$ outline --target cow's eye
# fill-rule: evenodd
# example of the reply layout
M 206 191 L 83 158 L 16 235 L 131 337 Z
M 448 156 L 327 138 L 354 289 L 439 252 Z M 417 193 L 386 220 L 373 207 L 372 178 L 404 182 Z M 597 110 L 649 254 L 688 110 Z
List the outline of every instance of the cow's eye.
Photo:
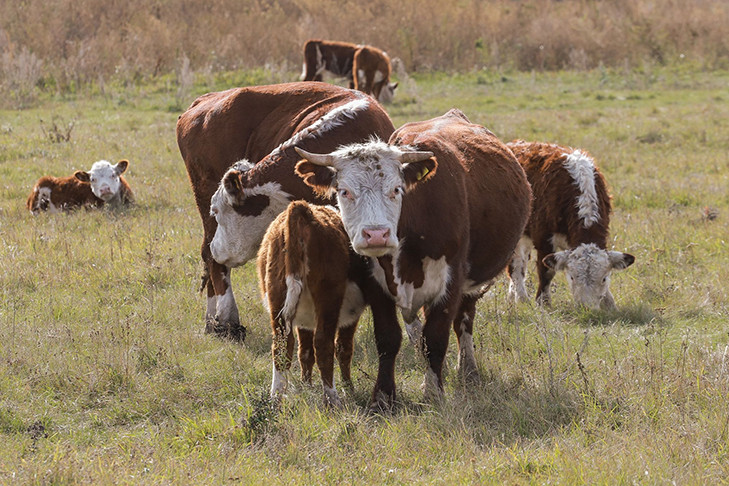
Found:
M 346 189 L 339 189 L 339 196 L 346 199 L 353 200 L 353 197 L 351 193 Z
M 402 186 L 398 186 L 394 188 L 389 197 L 393 199 L 404 194 L 404 190 Z

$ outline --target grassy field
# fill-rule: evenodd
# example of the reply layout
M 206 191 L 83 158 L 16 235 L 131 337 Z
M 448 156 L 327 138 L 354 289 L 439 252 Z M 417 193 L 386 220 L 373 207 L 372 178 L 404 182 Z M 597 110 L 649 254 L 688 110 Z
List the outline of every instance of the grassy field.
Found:
M 456 107 L 503 138 L 560 142 L 590 151 L 612 186 L 614 210 L 611 232 L 613 248 L 636 255 L 636 264 L 612 278 L 618 313 L 588 313 L 571 305 L 563 276 L 557 276 L 552 310 L 507 303 L 505 278 L 480 303 L 474 334 L 482 381 L 475 387 L 457 382 L 452 338 L 444 400 L 433 404 L 421 403 L 420 387 L 425 366 L 405 342 L 396 366 L 400 403 L 390 416 L 365 414 L 377 366 L 371 319 L 365 314 L 357 334 L 353 373 L 355 389 L 340 412 L 320 408 L 320 388 L 298 384 L 279 411 L 266 400 L 270 383 L 270 327 L 258 296 L 253 264 L 234 271 L 234 286 L 248 336 L 243 346 L 203 334 L 204 299 L 197 291 L 201 269 L 198 255 L 202 229 L 173 133 L 177 116 L 198 94 L 231 86 L 296 79 L 297 73 L 237 72 L 197 79 L 193 87 L 181 92 L 171 77 L 152 85 L 105 86 L 89 96 L 43 99 L 33 109 L 0 112 L 0 484 L 256 484 L 408 484 L 536 483 L 581 484 L 719 484 L 729 479 L 729 93 L 729 73 L 663 69 L 656 70 L 564 72 L 546 74 L 475 72 L 465 75 L 426 74 L 403 80 L 395 104 L 387 107 L 396 125 L 429 118 Z M 99 159 L 132 161 L 126 176 L 136 193 L 138 205 L 125 213 L 81 210 L 70 214 L 30 216 L 23 204 L 35 180 L 43 174 L 66 175 Z

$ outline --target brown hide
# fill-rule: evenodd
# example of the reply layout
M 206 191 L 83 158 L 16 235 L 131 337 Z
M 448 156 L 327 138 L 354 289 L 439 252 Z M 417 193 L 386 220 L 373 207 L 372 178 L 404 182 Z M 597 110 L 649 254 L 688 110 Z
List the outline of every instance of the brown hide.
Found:
M 471 339 L 476 302 L 480 296 L 478 286 L 488 283 L 505 268 L 522 234 L 529 215 L 531 194 L 524 172 L 509 149 L 489 131 L 483 127 L 470 123 L 463 113 L 454 109 L 442 116 L 428 121 L 408 123 L 393 133 L 389 143 L 434 152 L 438 165 L 437 171 L 427 183 L 417 186 L 404 197 L 398 232 L 401 243 L 397 264 L 401 281 L 413 283 L 416 290 L 424 284 L 423 258 L 428 257 L 435 260 L 445 256 L 451 271 L 446 293 L 440 301 L 426 303 L 422 348 L 437 379 L 437 386 L 442 389 L 442 370 L 451 324 L 456 332 L 460 345 L 465 335 L 464 345 L 473 348 Z M 373 400 L 394 399 L 394 360 L 399 344 L 400 329 L 393 317 L 394 313 L 384 302 L 371 299 L 380 364 Z M 392 258 L 379 258 L 381 265 L 386 272 L 387 290 L 392 288 Z M 469 357 L 463 373 L 475 372 L 475 362 Z
M 49 176 L 44 176 L 39 179 L 34 186 L 26 202 L 26 207 L 33 212 L 49 210 L 48 202 L 52 203 L 58 210 L 69 210 L 83 206 L 96 207 L 101 207 L 105 202 L 94 195 L 88 182 L 83 182 L 72 175 L 60 178 Z M 47 188 L 51 190 L 50 201 L 41 201 L 39 191 L 42 188 Z
M 354 88 L 368 94 L 372 94 L 378 100 L 382 89 L 390 82 L 391 66 L 389 56 L 383 51 L 371 46 L 363 46 L 355 52 L 353 62 L 353 70 Z M 383 79 L 376 82 L 375 77 L 378 71 L 383 74 Z M 364 76 L 364 82 L 358 77 L 361 70 Z
M 256 164 L 254 168 L 240 175 L 242 188 L 269 181 L 277 181 L 293 200 L 300 199 L 322 203 L 330 201 L 316 197 L 308 186 L 294 174 L 294 167 L 299 158 L 293 147 L 269 156 L 275 148 L 337 107 L 359 99 L 364 96 L 354 91 L 323 83 L 298 82 L 266 86 L 239 88 L 204 95 L 194 101 L 188 110 L 179 117 L 177 124 L 177 138 L 180 151 L 185 163 L 199 212 L 203 221 L 204 235 L 202 247 L 202 258 L 206 265 L 206 276 L 202 279 L 210 298 L 224 294 L 227 288 L 223 278 L 229 270 L 213 261 L 209 245 L 215 233 L 216 223 L 210 212 L 210 200 L 224 174 L 233 163 L 244 158 Z M 387 139 L 394 129 L 388 116 L 379 104 L 370 99 L 368 107 L 351 119 L 319 136 L 303 138 L 298 145 L 310 151 L 331 151 L 343 144 L 365 141 L 373 136 Z M 224 328 L 240 329 L 239 322 L 222 323 L 224 334 L 229 332 Z M 232 336 L 242 339 L 234 330 Z
M 293 353 L 292 314 L 296 314 L 297 320 L 302 318 L 301 313 L 306 312 L 301 306 L 287 314 L 284 308 L 287 295 L 287 276 L 302 283 L 301 294 L 310 293 L 314 304 L 314 315 L 308 318 L 317 323 L 313 335 L 311 330 L 299 328 L 299 358 L 303 380 L 310 381 L 314 356 L 325 386 L 333 389 L 333 362 L 335 343 L 343 381 L 351 384 L 350 366 L 353 349 L 353 339 L 357 319 L 363 308 L 346 309 L 346 321 L 343 328 L 337 329 L 347 283 L 352 282 L 362 287 L 367 275 L 367 267 L 364 259 L 351 250 L 348 238 L 339 215 L 331 208 L 310 205 L 302 201 L 295 201 L 270 224 L 258 253 L 257 266 L 261 296 L 268 301 L 273 335 L 272 353 L 275 365 L 280 372 L 290 368 Z
M 599 221 L 586 229 L 578 215 L 576 204 L 580 191 L 564 164 L 568 154 L 572 153 L 576 149 L 546 143 L 515 141 L 507 143 L 524 169 L 533 191 L 533 203 L 531 215 L 525 232 L 533 241 L 537 250 L 545 255 L 553 251 L 551 238 L 556 234 L 566 235 L 570 248 L 576 247 L 583 243 L 593 243 L 602 248 L 606 248 L 611 208 L 610 197 L 605 179 L 597 167 L 595 167 L 595 187 L 598 198 Z

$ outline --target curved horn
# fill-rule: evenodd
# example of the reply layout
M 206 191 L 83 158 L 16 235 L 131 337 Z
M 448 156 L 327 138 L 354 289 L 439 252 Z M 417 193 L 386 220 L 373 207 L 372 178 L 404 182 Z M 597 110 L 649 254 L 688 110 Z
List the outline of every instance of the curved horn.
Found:
M 402 164 L 417 162 L 433 157 L 435 153 L 428 151 L 406 151 L 401 153 L 398 159 Z
M 334 166 L 334 157 L 330 154 L 317 154 L 311 153 L 297 147 L 295 147 L 296 152 L 302 157 L 312 163 L 317 165 L 324 166 Z

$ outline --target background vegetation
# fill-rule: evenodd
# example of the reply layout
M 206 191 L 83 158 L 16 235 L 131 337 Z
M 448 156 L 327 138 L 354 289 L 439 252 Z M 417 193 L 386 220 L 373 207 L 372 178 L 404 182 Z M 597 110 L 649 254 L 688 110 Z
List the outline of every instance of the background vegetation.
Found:
M 729 67 L 729 3 L 723 0 L 488 0 L 403 0 L 395 1 L 315 0 L 125 0 L 25 0 L 0 2 L 0 92 L 5 103 L 26 104 L 38 91 L 73 92 L 92 84 L 103 87 L 113 79 L 129 83 L 189 69 L 195 72 L 214 72 L 266 66 L 286 71 L 299 69 L 303 42 L 312 37 L 345 40 L 379 46 L 401 60 L 402 67 L 409 72 L 434 70 L 469 71 L 474 69 L 527 70 L 591 69 L 600 66 L 638 68 L 646 62 L 662 65 L 688 61 L 697 70 Z
M 720 1 L 664 2 L 535 1 L 354 3 L 314 2 L 140 2 L 40 2 L 0 3 L 0 87 L 7 110 L 0 108 L 0 483 L 27 484 L 419 483 L 447 484 L 628 483 L 721 484 L 729 475 L 729 274 L 727 245 L 729 204 L 729 74 L 726 70 L 726 5 Z M 243 346 L 203 334 L 204 297 L 197 293 L 201 226 L 174 136 L 176 118 L 198 94 L 227 87 L 296 80 L 301 44 L 310 34 L 380 44 L 405 61 L 395 102 L 387 107 L 396 125 L 437 116 L 456 106 L 501 137 L 560 142 L 590 151 L 608 178 L 613 194 L 612 245 L 638 257 L 634 266 L 613 277 L 618 313 L 586 312 L 572 306 L 562 276 L 557 277 L 553 309 L 507 303 L 505 278 L 479 303 L 475 341 L 482 382 L 470 387 L 456 381 L 454 342 L 448 354 L 445 398 L 439 403 L 420 403 L 424 363 L 405 343 L 397 362 L 398 406 L 390 416 L 365 414 L 377 364 L 371 319 L 365 314 L 356 337 L 353 390 L 341 412 L 322 409 L 320 388 L 298 384 L 279 410 L 266 399 L 270 382 L 270 330 L 251 263 L 233 273 L 238 304 L 250 334 Z M 67 175 L 100 159 L 131 159 L 128 175 L 139 204 L 125 212 L 91 211 L 31 217 L 23 205 L 35 180 L 43 174 Z M 560 44 L 585 50 L 584 65 L 551 47 Z M 544 63 L 521 63 L 527 52 L 544 55 Z M 658 52 L 639 40 L 653 37 Z

